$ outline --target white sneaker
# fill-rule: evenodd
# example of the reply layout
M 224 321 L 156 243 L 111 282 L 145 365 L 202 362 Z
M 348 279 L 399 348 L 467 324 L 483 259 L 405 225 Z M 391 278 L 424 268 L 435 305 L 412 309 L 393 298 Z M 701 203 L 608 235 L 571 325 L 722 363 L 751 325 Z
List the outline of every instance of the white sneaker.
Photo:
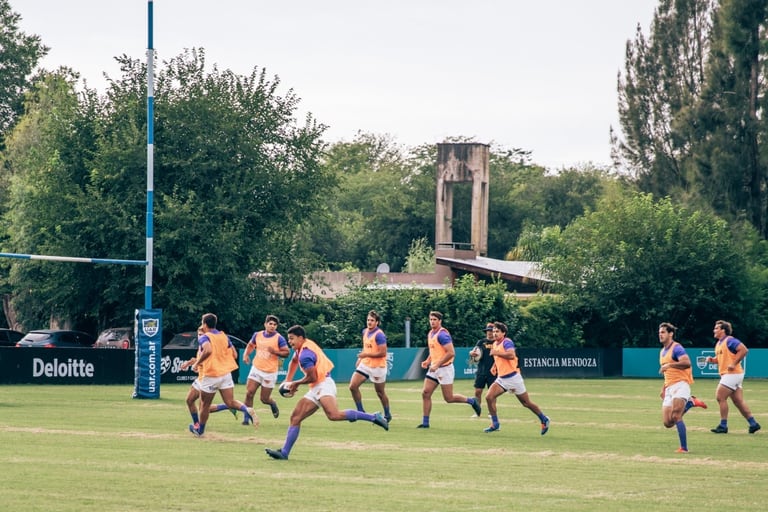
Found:
M 476 419 L 480 417 L 476 414 L 472 414 L 474 415 L 470 416 L 471 419 Z

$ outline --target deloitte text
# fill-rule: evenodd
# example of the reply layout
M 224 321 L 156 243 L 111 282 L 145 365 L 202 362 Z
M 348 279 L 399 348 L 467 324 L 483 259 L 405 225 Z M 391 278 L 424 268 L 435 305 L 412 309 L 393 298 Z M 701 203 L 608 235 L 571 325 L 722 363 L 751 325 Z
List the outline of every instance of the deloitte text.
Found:
M 66 362 L 60 362 L 58 358 L 54 358 L 52 362 L 46 362 L 39 358 L 33 358 L 33 377 L 59 377 L 92 378 L 94 375 L 94 364 L 81 359 L 67 359 Z

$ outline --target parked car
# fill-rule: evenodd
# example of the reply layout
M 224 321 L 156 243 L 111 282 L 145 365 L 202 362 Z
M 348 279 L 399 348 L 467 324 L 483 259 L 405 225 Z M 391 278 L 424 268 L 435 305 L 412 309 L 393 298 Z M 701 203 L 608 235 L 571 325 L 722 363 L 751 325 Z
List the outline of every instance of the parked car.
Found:
M 30 331 L 26 334 L 17 342 L 16 347 L 59 348 L 91 348 L 95 342 L 93 336 L 84 332 L 71 330 L 61 330 L 47 329 L 45 330 L 36 330 Z
M 19 340 L 24 336 L 24 333 L 15 330 L 2 328 L 0 331 L 0 346 L 14 347 Z
M 197 341 L 198 339 L 196 331 L 189 331 L 175 334 L 168 344 L 163 347 L 163 349 L 197 349 L 198 345 Z M 227 335 L 236 349 L 244 349 L 247 345 L 247 343 L 240 339 L 231 335 Z
M 112 348 L 125 349 L 134 348 L 135 341 L 134 338 L 134 329 L 131 327 L 120 327 L 116 328 L 109 328 L 102 331 L 97 338 L 93 348 Z

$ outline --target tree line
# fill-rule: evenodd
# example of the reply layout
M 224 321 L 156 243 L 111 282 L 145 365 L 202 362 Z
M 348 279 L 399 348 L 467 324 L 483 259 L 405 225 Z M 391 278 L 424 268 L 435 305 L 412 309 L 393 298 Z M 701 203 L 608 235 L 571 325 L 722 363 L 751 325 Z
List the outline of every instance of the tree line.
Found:
M 190 330 L 203 311 L 216 311 L 229 331 L 244 337 L 262 324 L 265 313 L 277 313 L 286 324 L 301 323 L 330 347 L 357 343 L 367 309 L 379 309 L 395 347 L 404 342 L 404 318 L 412 318 L 414 339 L 422 345 L 428 310 L 443 308 L 449 328 L 462 340 L 475 340 L 479 327 L 492 318 L 507 321 L 524 346 L 656 346 L 657 323 L 668 320 L 679 326 L 685 343 L 709 345 L 715 319 L 732 320 L 740 337 L 755 347 L 768 342 L 768 326 L 764 317 L 768 270 L 766 255 L 763 94 L 765 48 L 754 42 L 765 31 L 766 2 L 742 1 L 661 0 L 648 37 L 640 30 L 627 44 L 626 67 L 618 81 L 621 132 L 612 133 L 615 165 L 606 169 L 589 163 L 551 171 L 536 164 L 527 150 L 490 145 L 489 257 L 538 260 L 553 282 L 547 294 L 522 302 L 503 282 L 460 280 L 451 292 L 356 290 L 332 302 L 307 295 L 307 277 L 312 270 L 374 270 L 380 262 L 399 272 L 418 259 L 417 251 L 434 244 L 436 146 L 403 147 L 389 136 L 360 132 L 353 140 L 328 144 L 323 138 L 326 126 L 312 116 L 297 119 L 298 96 L 263 68 L 242 76 L 206 63 L 204 49 L 191 49 L 155 67 L 155 219 L 153 305 L 162 309 L 166 331 Z M 3 31 L 0 61 L 13 63 L 1 89 L 0 247 L 5 252 L 144 260 L 146 188 L 146 65 L 123 55 L 120 77 L 111 77 L 104 93 L 87 88 L 73 69 L 33 70 L 47 50 L 39 37 L 22 34 L 8 0 L 0 0 Z M 0 259 L 0 285 L 7 324 L 36 329 L 55 322 L 91 331 L 132 322 L 133 310 L 143 303 L 143 268 Z M 455 186 L 454 239 L 470 241 L 470 187 Z M 452 142 L 472 141 L 457 135 Z

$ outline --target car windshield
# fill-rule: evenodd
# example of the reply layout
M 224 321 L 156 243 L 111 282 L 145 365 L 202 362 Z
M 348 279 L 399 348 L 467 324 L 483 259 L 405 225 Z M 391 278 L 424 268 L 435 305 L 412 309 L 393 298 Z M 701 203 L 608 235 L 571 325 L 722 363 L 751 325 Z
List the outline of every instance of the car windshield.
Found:
M 113 330 L 109 330 L 101 333 L 97 341 L 115 341 L 120 339 L 128 333 L 124 330 L 115 329 Z
M 196 346 L 197 340 L 197 332 L 188 332 L 186 333 L 180 333 L 174 336 L 168 345 L 187 347 L 191 347 Z
M 52 333 L 30 332 L 25 335 L 23 339 L 27 341 L 40 341 L 47 340 L 52 338 Z

